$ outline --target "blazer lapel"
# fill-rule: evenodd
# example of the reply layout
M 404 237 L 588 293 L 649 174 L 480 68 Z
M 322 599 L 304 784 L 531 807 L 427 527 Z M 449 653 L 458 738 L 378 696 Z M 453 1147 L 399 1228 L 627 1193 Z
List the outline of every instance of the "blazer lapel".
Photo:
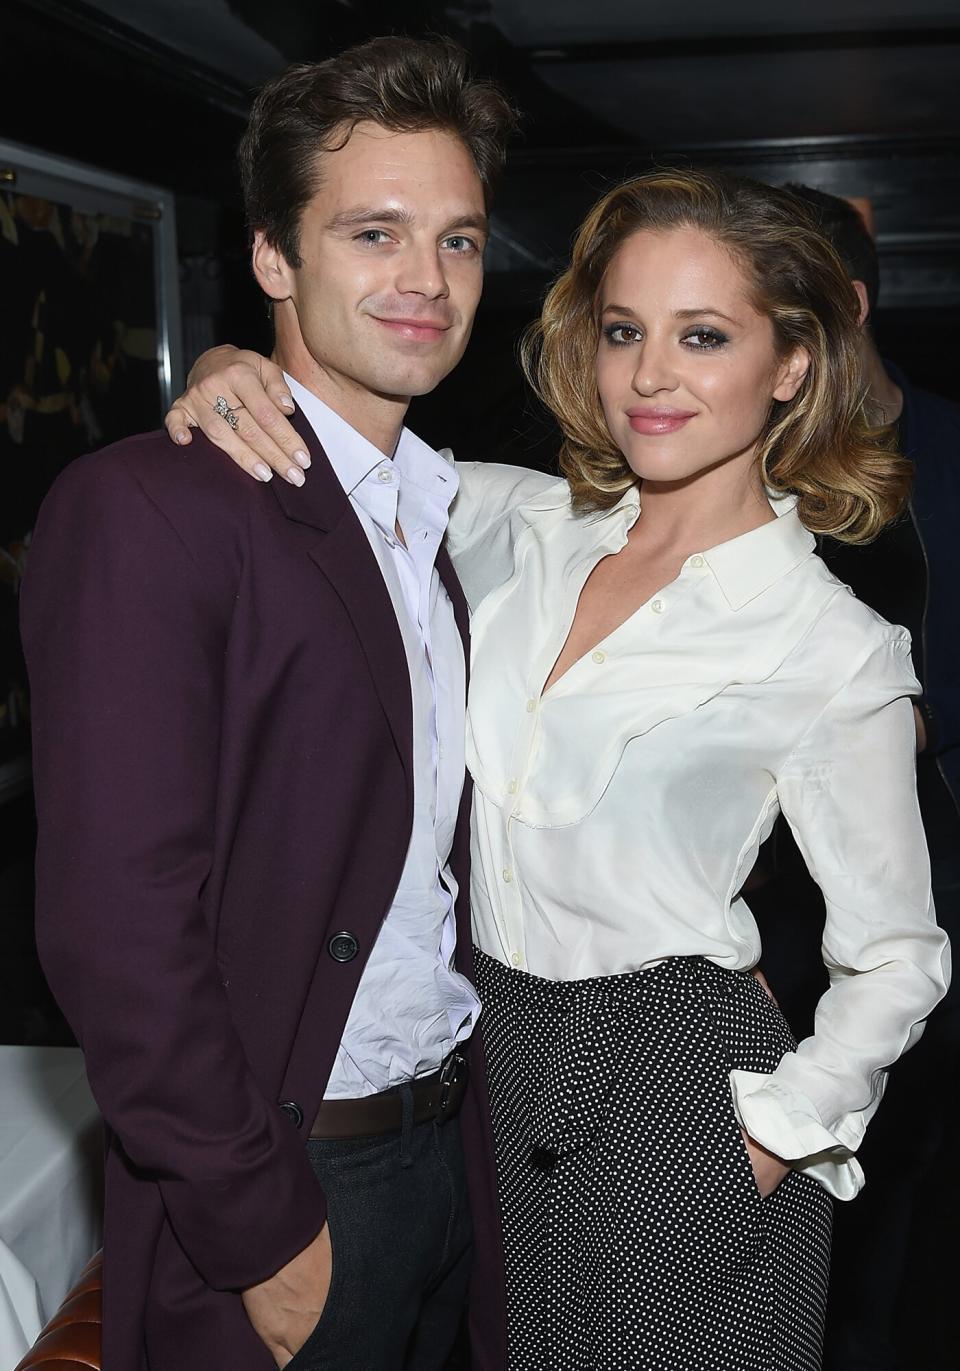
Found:
M 308 421 L 298 408 L 290 421 L 304 441 L 312 460 L 305 486 L 297 488 L 277 477 L 271 484 L 282 511 L 290 520 L 312 527 L 325 535 L 308 548 L 309 555 L 339 596 L 354 625 L 405 770 L 411 784 L 413 743 L 411 690 L 405 648 L 390 596 L 368 538 Z

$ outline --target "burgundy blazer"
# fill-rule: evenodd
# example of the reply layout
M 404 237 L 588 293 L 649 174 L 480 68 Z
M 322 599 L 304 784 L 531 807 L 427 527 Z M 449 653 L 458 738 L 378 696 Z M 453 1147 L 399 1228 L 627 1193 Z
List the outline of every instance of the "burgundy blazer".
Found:
M 298 412 L 294 421 L 314 460 L 305 488 L 253 482 L 197 434 L 186 452 L 159 433 L 136 437 L 73 463 L 56 482 L 40 513 L 22 592 L 22 630 L 31 683 L 38 823 L 37 938 L 44 969 L 86 1055 L 89 1080 L 107 1123 L 103 1363 L 106 1370 L 273 1371 L 274 1361 L 247 1321 L 238 1291 L 271 1275 L 313 1239 L 325 1220 L 325 1201 L 304 1149 L 365 963 L 400 878 L 412 824 L 412 723 L 409 679 L 400 631 L 374 553 L 312 430 Z M 477 1248 L 471 1323 L 476 1368 L 498 1371 L 506 1364 L 502 1264 L 482 1052 L 472 1051 L 472 1088 L 462 1110 Z M 472 974 L 468 893 L 469 793 L 464 791 L 452 861 L 458 882 L 458 967 Z M 466 641 L 467 609 L 446 552 L 437 563 Z M 359 951 L 346 963 L 331 955 L 331 939 L 350 932 Z

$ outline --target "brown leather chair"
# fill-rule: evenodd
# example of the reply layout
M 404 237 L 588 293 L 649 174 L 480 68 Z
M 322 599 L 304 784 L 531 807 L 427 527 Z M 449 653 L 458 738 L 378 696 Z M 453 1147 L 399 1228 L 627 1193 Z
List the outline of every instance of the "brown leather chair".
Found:
M 88 1264 L 61 1306 L 42 1331 L 33 1347 L 16 1367 L 17 1371 L 101 1371 L 102 1285 L 102 1254 L 98 1253 Z

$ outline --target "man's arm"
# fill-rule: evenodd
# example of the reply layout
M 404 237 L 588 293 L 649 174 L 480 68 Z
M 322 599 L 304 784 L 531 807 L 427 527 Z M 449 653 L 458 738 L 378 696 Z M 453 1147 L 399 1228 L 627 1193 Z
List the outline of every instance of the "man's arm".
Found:
M 86 1055 L 90 1086 L 132 1164 L 156 1179 L 177 1238 L 204 1279 L 215 1289 L 242 1289 L 270 1277 L 315 1239 L 325 1220 L 325 1204 L 297 1134 L 283 1113 L 262 1095 L 250 1071 L 229 1011 L 212 940 L 199 903 L 212 849 L 224 652 L 229 613 L 222 587 L 212 585 L 168 520 L 116 454 L 79 460 L 59 479 L 41 512 L 23 590 L 21 623 L 31 682 L 39 837 L 37 931 L 43 967 Z

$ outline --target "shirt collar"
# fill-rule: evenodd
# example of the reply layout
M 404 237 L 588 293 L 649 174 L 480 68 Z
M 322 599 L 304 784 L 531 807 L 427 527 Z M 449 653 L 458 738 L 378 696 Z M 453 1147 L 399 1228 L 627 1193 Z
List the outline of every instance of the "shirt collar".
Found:
M 315 394 L 284 372 L 284 377 L 298 406 L 306 417 L 321 444 L 334 472 L 347 495 L 351 496 L 370 474 L 391 460 Z M 451 503 L 459 483 L 455 467 L 404 426 L 392 461 L 401 478 L 425 491 L 445 510 Z
M 731 609 L 738 610 L 769 588 L 815 551 L 816 543 L 814 536 L 800 521 L 796 508 L 796 497 L 792 495 L 779 496 L 768 492 L 771 507 L 777 515 L 776 519 L 703 552 L 703 556 Z

